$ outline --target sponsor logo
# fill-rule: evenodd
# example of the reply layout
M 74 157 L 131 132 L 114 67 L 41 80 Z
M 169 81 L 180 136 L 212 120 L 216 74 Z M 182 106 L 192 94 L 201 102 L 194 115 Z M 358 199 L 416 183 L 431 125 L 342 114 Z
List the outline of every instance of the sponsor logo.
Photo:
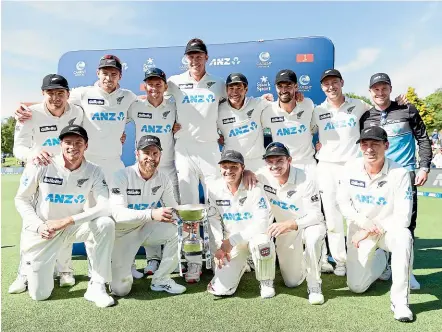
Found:
M 284 116 L 279 116 L 281 117 L 271 117 L 271 123 L 284 122 L 285 120 Z
M 353 110 L 354 110 L 355 106 L 352 106 L 350 107 L 346 110 L 347 114 L 352 114 Z
M 128 204 L 128 208 L 130 209 L 139 210 L 144 210 L 153 208 L 157 206 L 157 202 L 153 202 L 149 204 L 143 203 Z
M 111 191 L 112 194 L 116 194 L 117 195 L 121 194 L 121 192 L 119 188 L 112 188 Z
M 259 62 L 257 62 L 257 67 L 262 68 L 268 68 L 273 63 L 270 61 L 271 57 L 270 53 L 266 51 L 263 51 L 265 52 L 261 52 L 258 56 L 259 60 Z
M 264 185 L 264 189 L 265 191 L 273 194 L 276 195 L 277 191 L 273 187 L 266 185 Z
M 312 203 L 317 202 L 319 201 L 319 197 L 318 194 L 314 194 L 316 195 L 311 196 L 311 201 Z
M 170 125 L 162 126 L 164 125 L 143 125 L 141 129 L 141 132 L 150 133 L 155 133 L 159 134 L 164 133 L 170 133 L 172 130 L 172 126 Z
M 285 202 L 273 199 L 270 199 L 270 203 L 275 206 L 277 206 L 284 210 L 288 210 L 297 211 L 300 209 L 293 204 L 289 204 Z
M 216 205 L 219 206 L 231 206 L 231 204 L 230 200 L 216 200 Z
M 270 255 L 271 251 L 270 247 L 268 246 L 263 247 L 259 246 L 260 253 L 261 257 L 266 257 Z
M 182 102 L 183 104 L 186 103 L 194 104 L 201 103 L 211 103 L 215 102 L 215 98 L 213 94 L 209 94 L 207 97 L 204 95 L 187 95 L 183 98 Z
M 365 188 L 365 182 L 360 180 L 350 179 L 350 185 L 360 187 Z
M 42 146 L 55 146 L 60 145 L 60 140 L 57 136 L 56 138 L 50 138 L 46 139 L 44 143 L 43 142 Z
M 168 115 L 170 112 L 171 111 L 165 111 L 167 112 L 163 112 L 162 117 L 164 119 L 166 119 Z
M 44 200 L 55 204 L 80 204 L 85 202 L 86 200 L 85 196 L 83 195 L 62 194 L 55 194 L 49 193 Z
M 181 60 L 180 70 L 185 71 L 188 69 L 188 61 L 186 57 L 186 55 L 184 55 Z
M 381 181 L 377 184 L 377 188 L 380 188 L 384 186 L 387 182 L 388 181 Z
M 253 113 L 254 109 L 252 109 L 246 113 L 249 119 L 250 119 Z
M 234 117 L 230 117 L 232 118 L 228 118 L 222 119 L 222 123 L 225 124 L 235 123 L 236 122 L 236 118 Z
M 261 197 L 258 203 L 258 208 L 261 209 L 266 209 L 268 208 L 265 200 L 264 197 Z
M 128 70 L 128 64 L 126 63 L 122 63 L 122 67 L 124 71 Z
M 145 73 L 148 69 L 156 67 L 155 63 L 153 58 L 148 58 L 143 65 L 143 70 Z
M 40 127 L 40 132 L 46 132 L 53 131 L 57 131 L 57 126 L 55 125 L 49 125 L 51 126 L 46 126 Z
M 189 89 L 193 89 L 193 83 L 187 83 L 185 84 L 179 84 L 179 88 L 180 90 Z
M 307 75 L 301 75 L 298 80 L 299 84 L 298 88 L 300 92 L 307 92 L 311 91 L 312 87 L 311 83 L 310 85 L 311 80 L 309 76 Z
M 103 105 L 105 104 L 105 100 L 103 99 L 88 99 L 88 104 L 91 105 Z
M 247 196 L 240 199 L 239 200 L 239 205 L 242 206 L 243 206 L 247 198 L 247 197 Z
M 297 54 L 296 57 L 296 62 L 314 62 L 314 54 Z
M 62 185 L 63 183 L 63 179 L 61 178 L 56 178 L 44 176 L 43 181 L 43 183 L 45 183 L 57 185 Z
M 320 114 L 319 116 L 319 120 L 322 120 L 332 118 L 332 117 L 331 113 L 327 113 L 323 114 Z
M 294 127 L 285 128 L 281 128 L 277 130 L 277 136 L 285 136 L 292 135 L 301 134 L 307 131 L 307 127 L 304 125 L 300 125 L 299 127 L 293 126 Z
M 296 192 L 296 190 L 291 190 L 287 192 L 287 198 L 291 198 Z
M 257 123 L 253 121 L 249 124 L 247 124 L 237 128 L 231 129 L 229 133 L 229 137 L 232 137 L 241 136 L 251 132 L 257 129 L 258 127 Z
M 102 183 L 103 185 L 107 187 L 107 184 L 105 180 L 103 178 Z
M 122 97 L 118 97 L 116 100 L 118 105 L 121 105 L 121 103 L 124 98 L 124 96 L 120 96 Z
M 344 120 L 327 122 L 327 123 L 324 128 L 325 131 L 330 130 L 334 130 L 342 128 L 353 127 L 355 127 L 357 123 L 356 123 L 355 119 L 351 118 L 350 120 Z
M 22 185 L 25 187 L 27 187 L 29 183 L 29 179 L 28 176 L 24 175 L 21 181 Z
M 86 63 L 83 61 L 78 61 L 76 64 L 76 69 L 77 70 L 73 71 L 74 76 L 78 77 L 83 76 L 85 76 L 86 72 L 85 67 L 86 67 Z
M 442 173 L 438 175 L 437 176 L 434 182 L 433 181 L 433 186 L 442 186 Z
M 137 117 L 139 118 L 143 118 L 152 119 L 152 113 L 146 113 L 138 112 Z
M 127 195 L 141 195 L 141 189 L 127 189 L 126 191 Z
M 97 113 L 92 113 L 92 115 L 91 120 L 100 121 L 122 121 L 125 119 L 125 115 L 124 112 L 115 113 L 113 112 L 95 112 Z
M 355 197 L 357 201 L 364 204 L 368 204 L 382 206 L 387 204 L 388 203 L 386 199 L 383 197 L 376 197 L 371 195 L 367 195 L 357 194 Z
M 257 82 L 257 90 L 260 92 L 267 92 L 271 90 L 271 86 L 267 76 L 262 76 L 259 82 Z
M 405 198 L 403 199 L 409 200 L 413 200 L 413 193 L 412 188 L 413 187 L 409 186 L 405 194 Z
M 248 212 L 243 212 L 245 213 L 223 213 L 222 217 L 224 221 L 237 221 L 248 220 L 252 219 L 253 216 L 252 213 Z
M 153 187 L 152 190 L 152 194 L 155 195 L 156 195 L 156 194 L 161 187 L 161 185 L 159 186 Z
M 236 57 L 230 58 L 231 57 L 227 57 L 223 58 L 215 58 L 210 61 L 209 66 L 224 66 L 237 65 L 241 62 L 239 58 L 240 57 Z
M 89 178 L 85 178 L 87 179 L 81 179 L 77 180 L 77 187 L 81 187 L 85 182 L 89 180 Z

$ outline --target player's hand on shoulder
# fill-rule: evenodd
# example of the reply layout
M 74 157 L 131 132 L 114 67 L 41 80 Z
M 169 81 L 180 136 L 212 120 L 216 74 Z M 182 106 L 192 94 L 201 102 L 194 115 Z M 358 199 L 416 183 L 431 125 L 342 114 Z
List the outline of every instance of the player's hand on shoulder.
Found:
M 172 129 L 173 134 L 174 134 L 180 130 L 181 130 L 182 127 L 181 126 L 179 123 L 175 122 Z
M 125 132 L 123 132 L 121 138 L 120 137 L 121 144 L 124 144 L 126 140 L 127 137 Z
M 322 148 L 322 144 L 319 142 L 318 141 L 315 145 L 315 148 L 316 152 L 320 150 Z
M 258 180 L 255 174 L 251 171 L 246 169 L 243 173 L 243 183 L 246 189 L 249 190 L 250 190 L 257 186 L 256 185 L 258 181 Z
M 45 166 L 49 165 L 52 161 L 53 154 L 43 150 L 38 152 L 32 157 L 32 162 L 34 165 L 38 165 Z
M 14 115 L 17 121 L 18 121 L 21 123 L 23 123 L 31 119 L 32 117 L 32 112 L 26 105 L 22 104 L 21 104 L 19 108 L 15 110 Z
M 164 207 L 160 207 L 162 208 L 153 209 L 152 212 L 152 219 L 156 221 L 163 222 L 171 222 L 175 221 L 173 219 L 172 208 Z
M 225 142 L 224 141 L 224 136 L 222 135 L 220 135 L 218 139 L 218 143 L 219 145 L 224 146 Z
M 265 93 L 267 94 L 263 94 L 261 97 L 261 98 L 266 100 L 270 102 L 273 102 L 274 100 L 273 94 L 269 93 Z

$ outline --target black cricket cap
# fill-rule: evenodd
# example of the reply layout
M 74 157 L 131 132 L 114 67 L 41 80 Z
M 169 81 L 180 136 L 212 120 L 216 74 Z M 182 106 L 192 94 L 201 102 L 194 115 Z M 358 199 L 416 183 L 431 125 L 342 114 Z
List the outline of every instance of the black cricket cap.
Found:
M 60 133 L 59 138 L 61 141 L 65 136 L 70 135 L 76 135 L 81 136 L 87 143 L 88 141 L 88 135 L 85 129 L 81 126 L 73 124 L 74 125 L 70 125 L 63 128 Z
M 100 58 L 100 60 L 98 68 L 99 69 L 107 67 L 111 67 L 116 68 L 121 72 L 122 70 L 122 66 L 121 61 L 117 56 L 113 55 L 104 55 L 104 56 Z
M 337 78 L 342 79 L 342 75 L 341 74 L 338 70 L 334 69 L 327 69 L 322 73 L 320 81 L 322 83 L 323 80 L 327 77 L 339 77 Z
M 224 162 L 230 162 L 239 163 L 243 165 L 244 165 L 244 159 L 243 155 L 239 152 L 234 150 L 225 150 L 222 152 L 221 159 L 218 164 L 220 164 Z
M 356 144 L 359 144 L 361 140 L 372 140 L 388 142 L 388 136 L 386 131 L 382 128 L 378 126 L 373 126 L 363 129 L 360 135 L 360 137 L 356 142 Z
M 370 89 L 374 84 L 382 82 L 391 85 L 391 81 L 389 76 L 385 73 L 377 73 L 373 75 L 371 75 L 369 87 Z
M 62 76 L 57 74 L 47 74 L 43 79 L 43 80 L 41 88 L 43 90 L 64 89 L 69 90 L 68 82 L 65 77 Z
M 162 150 L 161 143 L 159 138 L 157 136 L 151 135 L 146 135 L 141 137 L 137 144 L 137 150 L 141 150 L 149 146 L 155 145 L 161 152 Z
M 205 44 L 201 39 L 195 38 L 189 41 L 186 46 L 185 53 L 186 54 L 193 52 L 202 52 L 206 54 L 208 54 L 206 45 Z
M 167 80 L 166 75 L 163 70 L 162 70 L 158 68 L 148 68 L 146 72 L 145 73 L 144 81 L 148 80 L 150 78 L 156 77 L 161 78 L 166 84 L 167 82 Z
M 290 157 L 290 154 L 288 149 L 283 143 L 277 142 L 271 142 L 266 148 L 265 154 L 263 155 L 263 159 L 266 159 L 267 157 L 274 156 L 283 156 Z
M 295 72 L 291 70 L 287 69 L 283 69 L 276 74 L 275 81 L 275 85 L 282 82 L 291 82 L 295 84 L 297 84 L 297 76 Z
M 248 81 L 246 77 L 246 76 L 241 73 L 232 73 L 227 77 L 226 81 L 226 85 L 237 83 L 242 83 L 248 86 Z

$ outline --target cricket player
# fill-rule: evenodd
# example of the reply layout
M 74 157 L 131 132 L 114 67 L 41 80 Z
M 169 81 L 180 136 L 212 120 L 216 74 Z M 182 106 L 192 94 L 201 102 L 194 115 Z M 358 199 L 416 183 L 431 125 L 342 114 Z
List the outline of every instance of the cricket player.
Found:
M 99 307 L 106 307 L 114 304 L 114 300 L 106 292 L 105 283 L 111 281 L 111 256 L 115 235 L 115 227 L 114 222 L 109 216 L 108 190 L 101 168 L 84 160 L 84 153 L 88 147 L 88 136 L 85 129 L 77 125 L 70 125 L 62 129 L 59 136 L 62 153 L 54 157 L 51 163 L 43 166 L 28 164 L 23 175 L 15 200 L 16 207 L 23 220 L 21 251 L 28 281 L 28 291 L 31 298 L 38 301 L 47 299 L 51 294 L 54 286 L 53 275 L 57 253 L 66 243 L 85 242 L 87 252 L 90 260 L 92 276 L 84 296 L 88 301 L 92 301 Z M 93 208 L 84 210 L 86 198 L 89 194 L 93 195 L 97 203 Z
M 273 283 L 275 275 L 275 264 L 276 256 L 274 244 L 267 232 L 268 226 L 273 219 L 271 212 L 270 205 L 263 188 L 259 185 L 250 190 L 246 189 L 242 182 L 242 175 L 245 168 L 242 153 L 232 150 L 224 150 L 219 162 L 222 178 L 208 183 L 208 198 L 211 211 L 209 219 L 211 233 L 212 247 L 216 264 L 214 277 L 208 286 L 208 292 L 218 296 L 234 294 L 247 265 L 247 259 L 250 253 L 254 261 L 256 278 L 260 283 L 261 298 L 272 298 L 275 294 Z
M 164 291 L 175 294 L 183 293 L 187 289 L 183 286 L 177 284 L 169 277 L 178 265 L 178 242 L 177 227 L 173 222 L 172 208 L 178 205 L 174 197 L 173 186 L 171 181 L 165 173 L 158 169 L 162 153 L 162 148 L 160 140 L 157 136 L 145 135 L 137 141 L 137 163 L 115 173 L 111 186 L 110 198 L 113 218 L 116 222 L 116 235 L 114 248 L 112 256 L 112 277 L 111 288 L 114 295 L 123 296 L 128 295 L 132 287 L 133 279 L 131 272 L 131 265 L 140 245 L 164 245 L 163 258 L 152 279 L 151 289 L 155 291 Z M 159 201 L 163 207 L 157 208 Z
M 410 276 L 413 258 L 413 237 L 409 229 L 412 210 L 412 190 L 409 171 L 385 156 L 389 146 L 387 133 L 381 127 L 373 126 L 362 130 L 358 143 L 364 157 L 350 161 L 345 165 L 341 174 L 338 192 L 338 200 L 339 206 L 348 223 L 348 234 L 347 283 L 351 291 L 358 293 L 363 293 L 381 276 L 387 264 L 387 259 L 384 250 L 392 253 L 392 268 L 393 280 L 391 290 L 391 309 L 394 313 L 394 319 L 401 321 L 413 321 L 413 315 L 408 306 L 409 302 Z
M 389 142 L 389 147 L 386 153 L 386 157 L 398 163 L 409 171 L 410 178 L 413 194 L 413 204 L 410 227 L 409 228 L 413 237 L 416 226 L 417 212 L 417 186 L 422 186 L 427 181 L 431 163 L 432 155 L 431 143 L 427 133 L 426 127 L 415 106 L 411 105 L 400 105 L 390 98 L 392 87 L 390 77 L 384 73 L 376 73 L 370 78 L 369 89 L 374 105 L 361 119 L 361 130 L 373 126 L 380 126 L 387 131 Z M 412 273 L 411 278 L 411 289 L 420 289 L 420 286 Z M 420 167 L 418 172 L 415 171 L 416 159 L 416 152 L 415 150 L 417 140 Z M 386 271 L 385 279 L 389 279 L 392 275 L 389 266 Z
M 270 225 L 267 232 L 269 236 L 276 238 L 276 250 L 281 272 L 286 287 L 297 287 L 307 278 L 307 283 L 309 302 L 314 305 L 325 303 L 321 288 L 321 257 L 326 231 L 316 182 L 303 171 L 293 166 L 289 148 L 279 142 L 269 144 L 263 157 L 266 163 L 266 167 L 257 172 L 257 177 L 264 186 L 264 190 L 270 202 L 272 211 L 277 222 Z
M 29 107 L 33 114 L 32 119 L 24 123 L 17 122 L 14 137 L 14 145 L 13 152 L 15 157 L 28 163 L 47 165 L 51 160 L 51 156 L 60 153 L 60 144 L 59 135 L 62 129 L 71 124 L 82 124 L 83 118 L 83 111 L 82 107 L 68 102 L 69 94 L 69 87 L 68 82 L 63 76 L 55 74 L 48 74 L 43 79 L 41 88 L 44 99 L 42 103 L 36 104 Z M 57 259 L 57 266 L 56 270 L 59 274 L 61 288 L 75 285 L 71 259 L 72 245 L 68 245 L 67 247 L 60 250 Z M 20 293 L 25 291 L 27 286 L 27 279 L 22 268 L 22 263 L 21 261 L 18 275 L 16 279 L 11 285 L 8 291 L 10 293 Z

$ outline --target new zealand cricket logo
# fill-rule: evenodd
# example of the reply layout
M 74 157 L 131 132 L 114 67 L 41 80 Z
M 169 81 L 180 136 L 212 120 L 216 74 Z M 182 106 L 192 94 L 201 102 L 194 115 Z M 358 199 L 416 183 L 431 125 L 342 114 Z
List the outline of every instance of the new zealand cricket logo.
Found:
M 84 179 L 81 179 L 77 180 L 77 187 L 80 187 L 88 180 L 90 179 L 88 178 Z
M 253 109 L 247 112 L 248 119 L 249 118 L 250 119 L 253 113 L 254 109 Z
M 348 113 L 346 114 L 352 114 L 352 112 L 355 107 L 356 106 L 352 106 L 348 108 L 346 112 Z
M 157 187 L 153 187 L 152 190 L 152 194 L 155 195 L 156 195 L 157 191 L 162 187 L 160 186 L 155 186 Z
M 245 201 L 246 201 L 247 197 L 248 196 L 241 198 L 239 201 L 239 205 L 242 206 L 243 206 Z
M 120 105 L 124 97 L 125 96 L 121 96 L 122 97 L 118 97 L 116 100 L 118 105 Z
M 291 198 L 296 192 L 296 190 L 291 190 L 287 192 L 287 198 Z
M 74 125 L 74 123 L 76 119 L 77 118 L 74 118 L 68 121 L 68 125 L 70 126 Z
M 377 186 L 377 188 L 380 188 L 384 186 L 382 185 L 384 185 L 388 182 L 386 181 L 380 181 Z
M 212 86 L 217 82 L 207 82 L 207 88 L 211 88 L 211 86 Z
M 297 118 L 298 120 L 301 119 L 302 115 L 304 112 L 304 110 L 301 111 L 297 113 Z
M 164 120 L 165 119 L 166 119 L 168 115 L 170 112 L 171 111 L 169 111 L 163 112 L 163 116 L 162 114 Z

